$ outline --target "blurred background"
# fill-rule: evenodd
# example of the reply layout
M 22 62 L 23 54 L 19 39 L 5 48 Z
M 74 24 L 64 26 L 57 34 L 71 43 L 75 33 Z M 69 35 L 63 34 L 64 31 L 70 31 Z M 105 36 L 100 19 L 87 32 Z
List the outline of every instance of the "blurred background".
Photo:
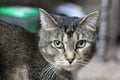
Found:
M 120 80 L 120 26 L 119 28 L 120 22 L 120 0 L 0 0 L 0 19 L 1 19 L 9 23 L 10 23 L 22 26 L 23 27 L 27 30 L 32 32 L 36 32 L 39 26 L 39 8 L 42 8 L 53 14 L 57 14 L 69 16 L 73 16 L 82 17 L 91 12 L 95 11 L 99 11 L 101 12 L 100 19 L 98 26 L 98 37 L 96 46 L 97 46 L 95 55 L 89 64 L 80 70 L 78 76 L 77 80 Z

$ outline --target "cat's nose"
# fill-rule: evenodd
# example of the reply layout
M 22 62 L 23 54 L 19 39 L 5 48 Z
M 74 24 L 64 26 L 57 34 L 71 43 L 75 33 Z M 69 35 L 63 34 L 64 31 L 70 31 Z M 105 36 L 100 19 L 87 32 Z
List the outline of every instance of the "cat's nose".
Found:
M 67 59 L 67 60 L 71 65 L 74 60 L 74 57 L 73 59 Z
M 73 53 L 74 54 L 70 53 L 72 54 L 65 54 L 66 59 L 71 65 L 72 63 L 73 62 L 75 58 L 75 54 Z

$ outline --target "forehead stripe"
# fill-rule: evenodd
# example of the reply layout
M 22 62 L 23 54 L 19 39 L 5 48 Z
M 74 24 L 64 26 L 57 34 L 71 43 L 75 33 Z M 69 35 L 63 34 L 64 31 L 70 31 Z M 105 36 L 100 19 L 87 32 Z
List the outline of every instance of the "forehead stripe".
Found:
M 75 26 L 74 23 L 69 24 L 71 25 L 65 26 L 65 31 L 68 36 L 68 37 L 72 37 L 73 34 L 75 30 Z

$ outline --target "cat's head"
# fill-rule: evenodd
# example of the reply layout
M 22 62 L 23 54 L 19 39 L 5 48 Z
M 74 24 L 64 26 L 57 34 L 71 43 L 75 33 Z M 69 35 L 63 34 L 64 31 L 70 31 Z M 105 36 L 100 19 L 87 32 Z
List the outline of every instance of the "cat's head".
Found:
M 70 71 L 79 68 L 83 66 L 90 61 L 90 60 L 94 54 L 95 45 L 96 39 L 97 21 L 98 23 L 99 12 L 95 12 L 91 13 L 86 16 L 82 18 L 70 17 L 57 16 L 53 16 L 46 12 L 45 10 L 41 9 L 40 10 L 40 14 L 41 28 L 39 31 L 39 38 L 40 36 L 39 45 L 39 49 L 44 58 L 51 64 L 55 66 L 55 67 L 59 67 L 60 69 L 64 69 Z

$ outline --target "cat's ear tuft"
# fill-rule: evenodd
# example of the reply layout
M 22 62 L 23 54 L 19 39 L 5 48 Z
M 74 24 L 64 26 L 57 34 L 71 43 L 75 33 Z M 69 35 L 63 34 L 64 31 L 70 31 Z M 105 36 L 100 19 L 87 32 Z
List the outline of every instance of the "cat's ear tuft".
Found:
M 97 27 L 97 25 L 100 13 L 99 11 L 95 11 L 97 12 L 93 12 L 84 17 L 80 23 L 81 24 L 85 25 L 83 24 L 85 24 L 87 28 L 89 28 L 91 30 L 96 31 Z
M 45 30 L 47 31 L 54 30 L 55 29 L 57 24 L 58 24 L 55 20 L 49 13 L 44 10 L 40 8 L 39 10 L 40 14 L 41 27 Z

